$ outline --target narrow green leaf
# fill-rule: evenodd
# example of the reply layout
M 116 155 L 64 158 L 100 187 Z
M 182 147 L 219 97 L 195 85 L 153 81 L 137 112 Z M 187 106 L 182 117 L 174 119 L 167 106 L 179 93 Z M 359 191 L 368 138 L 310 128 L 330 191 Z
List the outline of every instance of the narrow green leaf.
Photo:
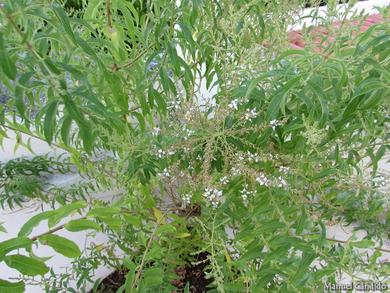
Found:
M 10 59 L 6 50 L 4 41 L 3 34 L 4 33 L 0 32 L 0 64 L 1 64 L 0 68 L 2 69 L 9 79 L 14 80 L 16 77 L 16 68 L 15 64 L 11 58 Z
M 278 57 L 274 60 L 274 64 L 276 64 L 278 63 L 285 58 L 292 55 L 296 55 L 305 56 L 306 54 L 305 50 L 291 49 L 289 50 L 287 50 L 278 55 Z
M 146 287 L 152 287 L 156 286 L 161 285 L 163 281 L 164 271 L 160 268 L 152 268 L 147 270 L 146 270 L 144 274 L 144 282 Z
M 64 102 L 65 107 L 69 115 L 72 119 L 76 121 L 79 126 L 88 126 L 88 124 L 84 116 L 77 105 L 76 104 L 71 98 L 71 97 L 67 95 L 63 95 L 62 98 Z
M 44 121 L 44 135 L 46 139 L 49 144 L 53 141 L 53 137 L 55 132 L 57 119 L 56 121 L 56 119 L 57 109 L 59 104 L 59 100 L 54 100 L 50 102 L 49 103 L 46 110 Z
M 75 44 L 77 44 L 77 42 L 74 34 L 70 24 L 69 19 L 64 10 L 60 5 L 55 4 L 54 6 L 53 4 L 53 9 L 56 15 L 60 21 L 66 33 L 67 33 L 74 43 Z
M 49 228 L 50 228 L 59 223 L 61 219 L 69 215 L 73 212 L 81 209 L 86 207 L 86 205 L 87 205 L 85 201 L 78 201 L 69 205 L 63 206 L 60 208 L 54 211 L 54 214 L 50 216 L 48 223 Z
M 18 234 L 18 237 L 28 236 L 36 226 L 38 226 L 40 222 L 47 219 L 54 214 L 55 214 L 55 211 L 45 211 L 47 212 L 43 212 L 32 217 L 23 225 Z
M 376 245 L 375 244 L 372 240 L 366 239 L 362 239 L 364 240 L 354 242 L 350 242 L 350 245 L 358 248 L 372 248 Z
M 118 214 L 120 210 L 118 208 L 108 207 L 96 207 L 89 211 L 88 216 L 91 217 L 112 217 Z
M 40 243 L 47 245 L 54 249 L 57 252 L 69 258 L 75 258 L 81 255 L 81 252 L 78 246 L 72 241 L 66 238 L 56 235 L 51 234 L 47 234 L 40 237 L 39 238 Z
M 1 242 L 0 243 L 0 259 L 2 259 L 7 253 L 17 249 L 23 248 L 30 249 L 32 244 L 32 242 L 29 238 L 25 237 L 17 237 L 19 238 L 14 238 Z
M 64 226 L 68 231 L 75 232 L 91 229 L 96 230 L 100 230 L 100 226 L 97 223 L 90 220 L 84 219 L 79 219 L 77 220 L 73 220 L 69 222 Z
M 25 105 L 24 96 L 24 92 L 22 87 L 18 85 L 16 85 L 15 88 L 15 106 L 21 116 L 21 117 L 25 118 L 26 107 Z
M 45 275 L 49 270 L 49 269 L 45 264 L 45 263 L 39 260 L 29 257 L 21 255 L 9 255 L 11 256 L 6 256 L 4 260 L 8 267 L 12 268 L 17 270 L 24 275 L 32 276 L 41 275 Z
M 297 286 L 305 282 L 305 277 L 308 272 L 309 274 L 309 267 L 316 257 L 317 256 L 313 253 L 304 253 L 304 254 L 300 263 L 298 269 L 294 275 L 291 280 L 293 284 L 294 284 Z
M 61 72 L 56 66 L 49 58 L 45 58 L 44 61 L 45 64 L 48 69 L 53 73 L 60 76 Z
M 300 78 L 299 76 L 292 79 L 288 82 L 280 89 L 276 92 L 271 101 L 268 107 L 266 117 L 267 115 L 267 120 L 271 120 L 275 119 L 281 107 L 281 105 L 284 105 L 284 100 L 287 94 L 297 83 L 300 80 L 301 76 Z
M 21 293 L 25 292 L 25 285 L 23 281 L 22 281 L 15 283 L 9 282 L 5 280 L 0 279 L 0 292 L 5 293 Z
M 65 145 L 69 145 L 69 140 L 72 123 L 73 120 L 72 119 L 70 115 L 66 114 L 63 119 L 61 127 L 61 138 L 63 142 Z

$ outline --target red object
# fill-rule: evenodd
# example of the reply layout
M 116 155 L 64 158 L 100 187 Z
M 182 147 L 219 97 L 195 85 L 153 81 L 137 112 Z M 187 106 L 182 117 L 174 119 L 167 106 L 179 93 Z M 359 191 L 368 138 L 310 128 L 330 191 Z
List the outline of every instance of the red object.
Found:
M 365 20 L 361 21 L 350 21 L 349 24 L 353 26 L 359 27 L 359 31 L 362 32 L 366 31 L 369 27 L 377 23 L 383 22 L 383 18 L 378 14 L 369 15 Z M 314 44 L 319 45 L 324 42 L 324 38 L 326 43 L 332 42 L 335 38 L 328 35 L 328 31 L 323 27 L 317 27 L 310 32 L 310 37 L 314 42 Z M 306 42 L 302 35 L 302 32 L 298 30 L 296 32 L 295 30 L 288 33 L 288 39 L 293 49 L 305 49 Z M 335 28 L 339 28 L 341 25 L 340 21 L 336 21 L 332 24 Z

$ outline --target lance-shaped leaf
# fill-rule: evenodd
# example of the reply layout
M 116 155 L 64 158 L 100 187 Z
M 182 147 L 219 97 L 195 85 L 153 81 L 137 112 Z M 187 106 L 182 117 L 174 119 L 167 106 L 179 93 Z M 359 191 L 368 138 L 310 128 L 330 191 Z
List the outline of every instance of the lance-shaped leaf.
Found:
M 23 225 L 18 234 L 19 237 L 26 236 L 28 236 L 36 226 L 38 226 L 40 222 L 47 219 L 55 214 L 55 211 L 47 211 L 36 215 L 31 218 Z
M 56 123 L 56 119 L 57 109 L 59 104 L 59 100 L 53 100 L 48 104 L 45 115 L 44 122 L 44 134 L 46 139 L 49 144 L 52 142 L 54 133 L 55 133 Z
M 15 282 L 9 282 L 5 280 L 0 279 L 0 292 L 5 293 L 21 293 L 25 292 L 25 285 L 22 281 L 14 283 Z
M 69 205 L 63 206 L 60 208 L 56 210 L 54 214 L 50 216 L 48 223 L 49 228 L 50 228 L 59 223 L 61 219 L 69 215 L 73 212 L 81 209 L 86 207 L 86 202 L 82 201 L 78 201 Z
M 57 252 L 67 257 L 71 258 L 75 258 L 81 255 L 81 252 L 78 246 L 72 241 L 66 238 L 56 235 L 51 234 L 47 234 L 40 237 L 39 238 L 40 243 L 47 245 L 54 249 Z
M 91 229 L 96 230 L 100 230 L 100 226 L 97 223 L 90 220 L 84 219 L 79 219 L 77 220 L 73 220 L 69 222 L 64 226 L 68 231 L 75 232 Z
M 22 255 L 8 255 L 10 256 L 6 256 L 4 260 L 8 267 L 12 268 L 17 270 L 24 275 L 33 276 L 46 274 L 49 270 L 49 269 L 45 264 L 44 262 L 34 258 L 29 257 Z
M 17 249 L 23 248 L 30 249 L 32 244 L 32 242 L 29 238 L 25 237 L 17 237 L 19 238 L 14 238 L 1 242 L 0 243 L 0 259 L 2 259 L 7 253 Z

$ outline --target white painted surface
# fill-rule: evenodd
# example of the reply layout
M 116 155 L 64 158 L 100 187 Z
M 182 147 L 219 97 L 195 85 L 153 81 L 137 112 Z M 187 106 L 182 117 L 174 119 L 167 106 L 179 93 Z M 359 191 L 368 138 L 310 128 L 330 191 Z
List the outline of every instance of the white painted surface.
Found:
M 7 234 L 0 234 L 0 242 L 17 236 L 18 232 L 25 222 L 40 211 L 41 211 L 39 207 L 33 203 L 30 203 L 31 207 L 13 211 L 2 211 L 0 214 L 0 222 L 6 222 L 3 226 L 7 229 Z M 93 243 L 97 245 L 107 243 L 107 236 L 102 233 L 98 233 L 94 234 L 93 231 L 81 232 L 69 232 L 65 230 L 62 230 L 54 234 L 65 237 L 75 242 L 82 251 Z M 70 267 L 72 259 L 67 258 L 57 253 L 50 247 L 42 245 L 38 245 L 38 248 L 33 249 L 35 254 L 40 257 L 52 257 L 47 263 L 48 266 L 53 268 L 56 273 L 65 272 L 67 267 Z M 8 268 L 4 263 L 0 263 L 0 279 L 7 279 L 18 278 L 19 274 L 16 270 Z M 39 226 L 35 228 L 31 234 L 32 237 L 48 231 L 47 222 L 43 221 Z M 101 267 L 96 272 L 95 279 L 106 277 L 112 270 L 108 268 Z M 40 293 L 45 291 L 42 288 L 30 285 L 26 287 L 26 292 L 31 293 Z M 63 220 L 60 224 L 70 220 L 79 218 L 81 215 L 73 215 Z M 43 210 L 50 210 L 49 206 L 45 205 Z M 88 285 L 87 290 L 91 289 L 91 284 Z M 19 253 L 23 254 L 23 250 Z
M 8 138 L 5 138 L 3 144 L 2 148 L 0 148 L 0 162 L 8 161 L 8 160 L 24 156 L 25 157 L 33 157 L 35 153 L 35 155 L 43 155 L 48 153 L 52 153 L 53 155 L 63 153 L 63 152 L 52 148 L 45 142 L 41 140 L 34 138 L 27 136 L 29 135 L 22 134 L 21 137 L 23 142 L 27 142 L 31 138 L 31 146 L 34 154 L 29 151 L 25 146 L 19 146 L 15 151 L 15 143 L 16 137 L 15 132 L 7 131 Z
M 17 236 L 18 232 L 25 222 L 35 215 L 46 210 L 51 210 L 51 207 L 45 203 L 42 207 L 38 201 L 29 201 L 24 208 L 16 208 L 13 210 L 4 210 L 0 209 L 0 222 L 7 231 L 7 233 L 0 233 L 0 242 Z M 26 135 L 22 135 L 22 139 L 25 143 L 29 138 L 31 139 L 31 147 L 34 153 L 31 153 L 27 148 L 20 146 L 15 150 L 15 134 L 8 130 L 7 134 L 9 138 L 4 139 L 3 147 L 0 151 L 0 162 L 4 162 L 13 159 L 21 157 L 25 157 L 29 158 L 35 155 L 43 155 L 48 154 L 52 156 L 63 154 L 64 151 L 50 147 L 47 143 L 41 140 L 30 137 Z M 98 245 L 107 243 L 108 237 L 102 233 L 94 233 L 94 231 L 86 231 L 73 233 L 65 230 L 60 230 L 54 234 L 65 237 L 75 242 L 82 251 L 93 244 Z M 47 263 L 48 266 L 53 268 L 56 273 L 61 273 L 66 271 L 71 265 L 72 259 L 67 258 L 53 251 L 49 246 L 40 245 L 33 250 L 36 255 L 42 257 L 52 257 Z M 55 175 L 50 178 L 50 183 L 59 186 L 65 187 L 80 181 L 80 177 L 76 174 L 67 174 L 65 175 Z M 18 278 L 19 274 L 16 270 L 9 268 L 5 264 L 0 262 L 0 279 L 7 279 Z M 93 280 L 104 278 L 112 272 L 112 268 L 101 267 L 96 270 Z M 34 229 L 30 236 L 35 236 L 48 231 L 47 221 L 43 221 L 39 226 Z M 115 195 L 112 191 L 94 195 L 94 197 L 105 201 L 111 201 Z M 26 292 L 31 293 L 40 293 L 45 291 L 37 286 L 30 285 L 26 287 Z M 76 219 L 82 215 L 73 215 L 65 219 L 59 225 L 71 219 Z M 93 284 L 88 284 L 85 290 L 89 290 Z M 19 252 L 23 254 L 23 249 Z M 70 283 L 75 284 L 75 281 Z

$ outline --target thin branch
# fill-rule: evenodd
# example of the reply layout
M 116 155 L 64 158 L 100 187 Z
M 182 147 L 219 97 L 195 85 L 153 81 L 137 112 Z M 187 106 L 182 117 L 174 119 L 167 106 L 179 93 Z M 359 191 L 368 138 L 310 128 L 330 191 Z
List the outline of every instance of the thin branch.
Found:
M 326 238 L 326 240 L 339 243 L 342 244 L 346 244 L 350 241 L 339 240 L 339 239 Z M 390 253 L 390 249 L 380 248 L 374 247 L 376 248 L 372 248 L 378 251 L 384 252 L 386 253 Z
M 155 234 L 157 231 L 157 229 L 159 226 L 157 222 L 156 225 L 149 239 L 146 247 L 142 258 L 141 263 L 138 270 L 136 275 L 132 283 L 131 289 L 130 292 L 134 292 L 134 290 L 138 281 L 141 276 L 143 268 L 144 267 L 147 254 L 151 246 L 154 239 Z
M 113 67 L 113 71 L 117 71 L 124 68 L 129 67 L 130 67 L 137 61 L 146 54 L 149 50 L 155 46 L 156 46 L 157 42 L 154 42 L 137 55 L 136 57 L 127 63 L 121 66 L 117 66 Z
M 48 143 L 48 145 L 53 146 L 60 149 L 64 150 L 68 152 L 72 152 L 72 150 L 71 148 L 61 144 L 53 143 L 49 144 L 47 141 L 47 140 L 40 136 L 28 131 L 23 130 L 19 128 L 4 124 L 0 125 L 0 126 L 16 132 L 22 133 L 29 136 L 42 141 Z
M 66 223 L 64 224 L 63 224 L 47 231 L 43 233 L 30 238 L 31 241 L 35 241 L 39 238 L 45 235 L 52 234 L 58 231 L 63 229 L 65 227 Z M 85 218 L 87 217 L 85 216 L 77 219 L 76 220 L 86 219 Z
M 112 28 L 112 19 L 110 5 L 110 0 L 106 0 L 106 13 L 107 21 L 107 25 L 111 30 Z

